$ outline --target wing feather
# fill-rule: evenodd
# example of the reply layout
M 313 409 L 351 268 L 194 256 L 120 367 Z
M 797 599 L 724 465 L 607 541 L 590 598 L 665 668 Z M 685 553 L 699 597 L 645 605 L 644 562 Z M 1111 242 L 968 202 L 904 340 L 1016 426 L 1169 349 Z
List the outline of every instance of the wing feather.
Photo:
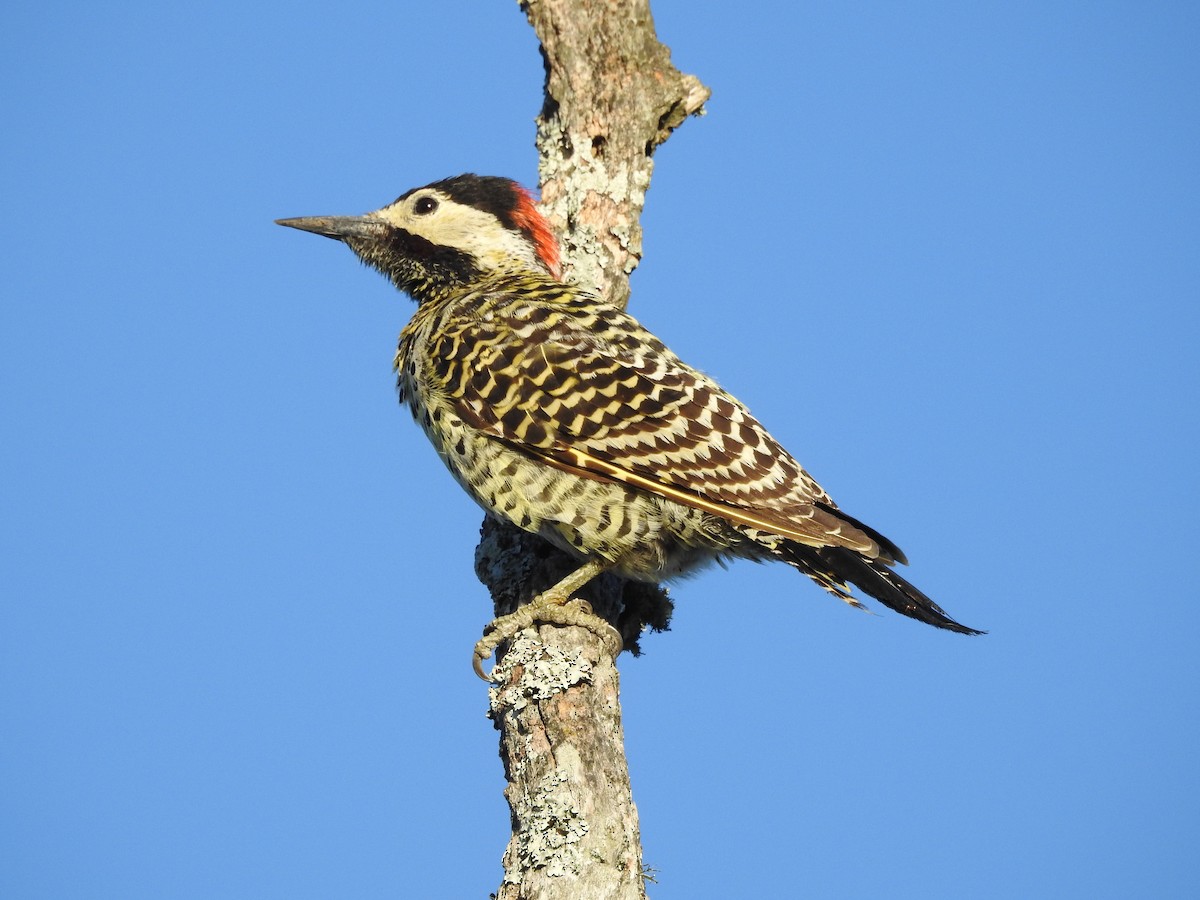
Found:
M 507 320 L 504 327 L 476 318 L 442 330 L 443 347 L 433 348 L 437 378 L 465 421 L 479 430 L 553 466 L 592 478 L 621 482 L 726 519 L 741 526 L 818 547 L 841 546 L 889 561 L 902 556 L 890 542 L 840 512 L 823 490 L 743 406 L 708 377 L 683 363 L 628 315 L 613 308 L 602 327 L 585 328 L 569 316 L 547 315 L 542 307 L 533 330 Z M 476 354 L 461 354 L 464 345 L 477 348 Z

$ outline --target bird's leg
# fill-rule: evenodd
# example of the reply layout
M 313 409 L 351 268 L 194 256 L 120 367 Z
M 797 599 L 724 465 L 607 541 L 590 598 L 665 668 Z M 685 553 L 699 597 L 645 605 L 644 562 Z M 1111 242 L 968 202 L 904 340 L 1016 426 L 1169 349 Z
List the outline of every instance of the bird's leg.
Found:
M 592 559 L 568 575 L 556 584 L 513 612 L 496 618 L 485 629 L 485 636 L 474 646 L 473 667 L 477 675 L 486 682 L 492 680 L 482 669 L 483 660 L 491 656 L 497 646 L 536 622 L 584 627 L 597 635 L 615 660 L 623 646 L 620 634 L 611 624 L 593 613 L 590 604 L 583 600 L 576 600 L 570 607 L 571 595 L 606 570 L 608 565 Z

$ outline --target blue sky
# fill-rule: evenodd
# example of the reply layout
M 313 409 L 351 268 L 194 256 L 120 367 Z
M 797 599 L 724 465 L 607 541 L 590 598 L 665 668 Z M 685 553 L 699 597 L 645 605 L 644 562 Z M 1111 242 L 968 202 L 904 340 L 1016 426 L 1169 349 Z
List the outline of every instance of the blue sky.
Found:
M 653 6 L 676 63 L 713 87 L 711 105 L 659 151 L 631 308 L 677 351 L 733 390 L 849 511 L 898 541 L 914 563 L 905 574 L 985 638 L 942 634 L 891 614 L 856 614 L 784 566 L 735 565 L 677 585 L 674 627 L 621 664 L 628 749 L 655 899 L 757 896 L 976 898 L 1181 896 L 1197 892 L 1196 446 L 1200 212 L 1200 12 L 1190 3 L 709 4 L 674 1 Z M 273 226 L 279 216 L 367 211 L 415 185 L 468 170 L 537 182 L 532 133 L 543 81 L 535 41 L 515 3 L 96 5 L 50 3 L 6 9 L 0 34 L 4 301 L 0 306 L 2 602 L 0 606 L 0 895 L 15 898 L 483 897 L 497 886 L 508 823 L 494 733 L 467 656 L 491 609 L 471 567 L 479 518 L 395 401 L 389 361 L 412 305 L 338 246 Z

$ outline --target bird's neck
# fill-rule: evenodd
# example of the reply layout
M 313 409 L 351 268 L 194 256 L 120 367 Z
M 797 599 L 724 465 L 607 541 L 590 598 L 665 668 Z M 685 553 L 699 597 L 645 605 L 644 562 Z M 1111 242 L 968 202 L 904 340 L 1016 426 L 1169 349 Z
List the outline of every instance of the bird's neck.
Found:
M 585 291 L 573 285 L 560 281 L 544 271 L 521 266 L 507 268 L 496 268 L 483 273 L 467 282 L 436 285 L 421 285 L 408 291 L 418 302 L 423 312 L 449 305 L 470 307 L 477 305 L 483 308 L 497 308 L 512 302 L 526 301 L 559 303 L 568 302 L 587 295 Z

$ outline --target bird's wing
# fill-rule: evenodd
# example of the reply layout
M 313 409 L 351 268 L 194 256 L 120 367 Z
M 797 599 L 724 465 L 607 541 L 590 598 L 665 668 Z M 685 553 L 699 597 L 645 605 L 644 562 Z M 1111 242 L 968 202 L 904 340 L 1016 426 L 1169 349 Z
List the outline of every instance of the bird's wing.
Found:
M 839 511 L 823 490 L 743 406 L 708 377 L 688 367 L 630 317 L 615 310 L 606 314 L 605 327 L 582 327 L 566 319 L 533 330 L 476 320 L 442 331 L 442 346 L 431 348 L 435 379 L 464 420 L 479 430 L 553 466 L 590 477 L 621 482 L 711 513 L 746 527 L 815 546 L 841 546 L 890 562 L 904 557 L 887 539 Z

